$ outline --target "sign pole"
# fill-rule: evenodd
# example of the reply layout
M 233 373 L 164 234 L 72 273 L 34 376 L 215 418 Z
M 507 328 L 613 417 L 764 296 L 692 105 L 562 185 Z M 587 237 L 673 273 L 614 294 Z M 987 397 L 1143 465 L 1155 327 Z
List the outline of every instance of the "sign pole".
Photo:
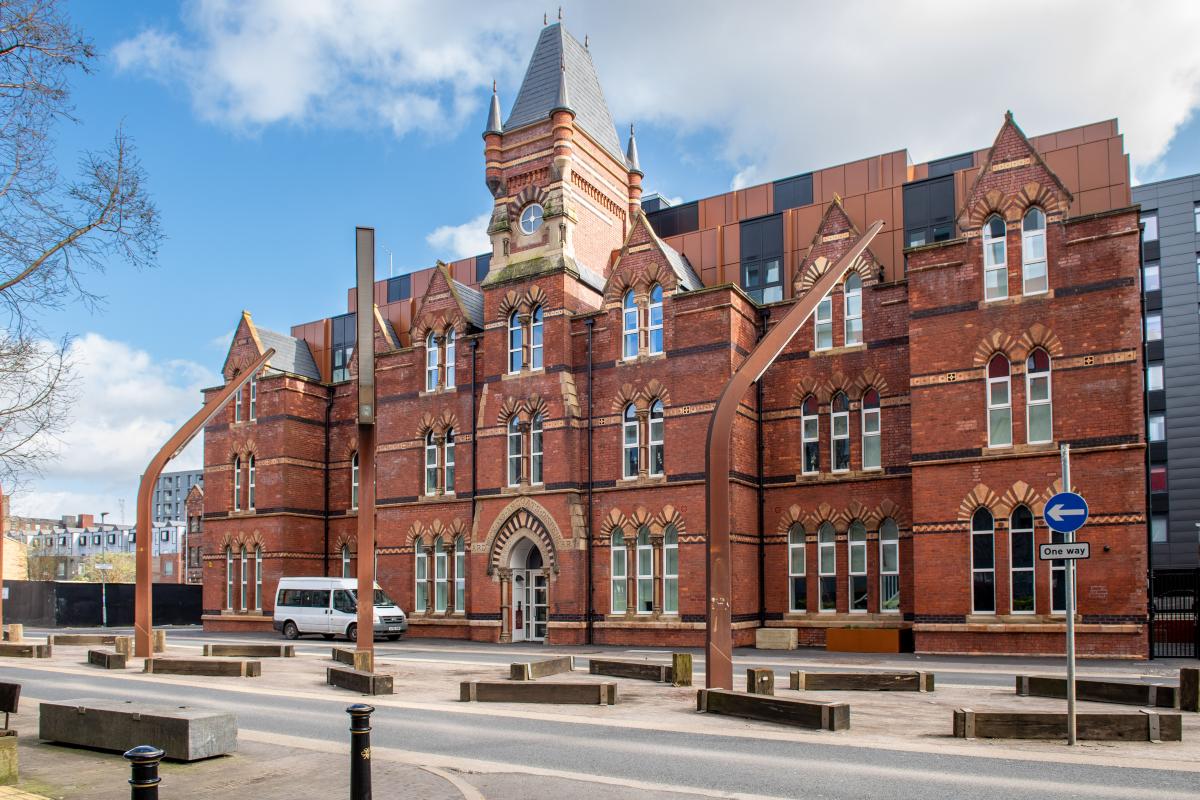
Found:
M 1067 582 L 1065 603 L 1066 619 L 1067 689 L 1067 743 L 1071 746 L 1076 745 L 1076 688 L 1075 665 L 1075 604 L 1076 584 L 1075 559 L 1069 559 L 1066 564 Z M 1063 443 L 1061 447 L 1061 459 L 1063 492 L 1071 492 L 1069 444 Z M 1075 531 L 1066 534 L 1067 544 L 1075 543 Z
M 358 451 L 360 472 L 359 505 L 357 516 L 357 621 L 356 650 L 367 659 L 366 670 L 374 672 L 374 576 L 376 483 L 375 454 L 374 283 L 374 260 L 375 240 L 373 228 L 357 227 L 356 232 L 356 315 L 358 370 L 357 415 Z

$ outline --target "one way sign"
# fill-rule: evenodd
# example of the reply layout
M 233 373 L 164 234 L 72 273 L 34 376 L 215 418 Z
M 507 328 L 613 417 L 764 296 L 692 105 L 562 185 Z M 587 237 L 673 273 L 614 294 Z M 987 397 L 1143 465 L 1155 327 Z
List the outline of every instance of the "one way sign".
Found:
M 1039 559 L 1044 561 L 1049 560 L 1077 560 L 1090 558 L 1090 542 L 1074 542 L 1072 543 L 1045 543 L 1039 545 Z
M 1072 492 L 1062 492 L 1055 495 L 1045 504 L 1044 517 L 1047 526 L 1053 530 L 1064 533 L 1074 532 L 1084 525 L 1088 516 L 1088 507 L 1082 496 Z

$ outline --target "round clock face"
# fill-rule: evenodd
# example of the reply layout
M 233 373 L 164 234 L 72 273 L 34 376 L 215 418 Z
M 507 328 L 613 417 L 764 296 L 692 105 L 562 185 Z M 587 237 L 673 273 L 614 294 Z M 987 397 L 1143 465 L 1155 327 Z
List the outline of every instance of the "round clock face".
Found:
M 535 233 L 541 226 L 543 222 L 543 209 L 540 204 L 532 203 L 524 208 L 520 215 L 519 222 L 522 233 L 529 235 Z

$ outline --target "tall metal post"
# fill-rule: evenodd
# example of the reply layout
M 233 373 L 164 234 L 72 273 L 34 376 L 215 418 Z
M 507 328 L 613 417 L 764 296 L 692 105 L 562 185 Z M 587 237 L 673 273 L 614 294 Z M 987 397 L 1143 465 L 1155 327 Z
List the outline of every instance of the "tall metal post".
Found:
M 370 715 L 375 711 L 374 707 L 364 704 L 353 704 L 345 710 L 351 717 L 350 725 L 351 741 L 350 745 L 351 787 L 350 796 L 351 800 L 372 800 L 371 768 Z
M 1065 609 L 1066 613 L 1067 695 L 1067 730 L 1068 745 L 1076 745 L 1076 688 L 1075 665 L 1075 638 L 1076 560 L 1072 558 L 1066 561 L 1067 580 Z M 1071 492 L 1069 444 L 1064 443 L 1060 446 L 1063 492 Z M 1074 543 L 1076 535 L 1074 531 L 1065 534 L 1067 544 Z
M 358 448 L 360 475 L 359 506 L 357 517 L 357 577 L 358 593 L 356 650 L 361 653 L 367 653 L 368 669 L 373 672 L 374 632 L 374 576 L 376 483 L 375 474 L 374 294 L 374 228 L 358 227 L 356 233 L 356 315 L 358 370 Z

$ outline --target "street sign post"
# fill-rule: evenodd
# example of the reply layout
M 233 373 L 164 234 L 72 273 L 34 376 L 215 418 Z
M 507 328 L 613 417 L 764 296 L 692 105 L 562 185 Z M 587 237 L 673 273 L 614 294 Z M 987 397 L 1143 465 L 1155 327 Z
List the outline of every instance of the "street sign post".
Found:
M 1090 558 L 1090 544 L 1086 542 L 1076 542 L 1071 544 L 1063 543 L 1044 543 L 1039 546 L 1039 560 L 1045 561 L 1052 560 L 1077 560 Z
M 105 573 L 113 568 L 113 564 L 109 563 L 98 563 L 94 566 L 101 572 L 101 599 L 102 621 L 102 627 L 107 627 L 106 579 Z
M 1045 522 L 1050 529 L 1064 534 L 1067 539 L 1064 543 L 1041 545 L 1039 553 L 1045 553 L 1047 548 L 1062 548 L 1067 555 L 1051 555 L 1050 559 L 1061 559 L 1066 561 L 1067 584 L 1065 609 L 1066 618 L 1067 692 L 1068 718 L 1068 745 L 1076 745 L 1075 617 L 1076 595 L 1076 560 L 1089 557 L 1090 549 L 1088 543 L 1075 543 L 1075 532 L 1084 525 L 1088 517 L 1088 506 L 1082 496 L 1071 491 L 1069 444 L 1061 444 L 1062 492 L 1055 495 L 1046 503 L 1043 514 Z M 1078 555 L 1079 551 L 1082 544 L 1082 555 Z

